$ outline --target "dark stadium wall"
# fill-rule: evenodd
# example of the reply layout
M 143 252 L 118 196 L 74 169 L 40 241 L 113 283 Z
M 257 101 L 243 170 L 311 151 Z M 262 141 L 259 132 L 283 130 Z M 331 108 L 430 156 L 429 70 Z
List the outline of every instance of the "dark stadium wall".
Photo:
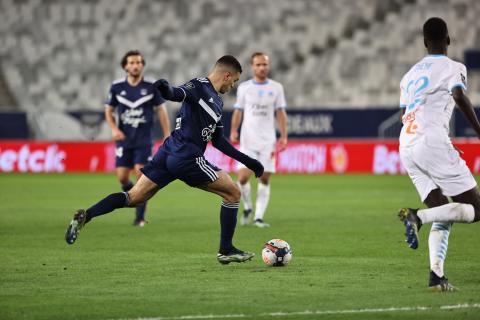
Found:
M 318 109 L 314 110 L 294 109 L 288 110 L 289 121 L 288 130 L 290 139 L 347 138 L 362 139 L 379 137 L 378 132 L 379 127 L 384 121 L 397 113 L 398 109 L 387 108 L 377 109 Z M 26 113 L 21 112 L 13 113 L 0 113 L 0 139 L 30 139 Z M 95 140 L 95 137 L 104 121 L 104 113 L 99 111 L 77 111 L 68 113 L 82 124 L 83 128 L 92 136 L 90 140 Z M 453 137 L 473 137 L 475 134 L 459 109 L 455 109 L 453 117 Z M 232 111 L 225 111 L 222 118 L 225 128 L 225 134 L 229 134 Z M 161 140 L 163 136 L 160 126 L 156 125 L 153 132 L 155 140 Z M 401 126 L 399 122 L 388 137 L 396 138 L 399 134 Z M 476 108 L 476 113 L 480 118 L 480 108 Z
M 26 113 L 20 112 L 10 112 L 6 113 L 0 113 L 0 139 L 29 139 L 29 130 L 27 121 L 27 117 Z

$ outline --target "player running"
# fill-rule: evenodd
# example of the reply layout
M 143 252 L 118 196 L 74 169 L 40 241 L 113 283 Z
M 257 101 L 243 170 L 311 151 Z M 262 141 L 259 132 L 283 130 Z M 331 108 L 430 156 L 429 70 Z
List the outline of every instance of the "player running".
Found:
M 265 168 L 265 172 L 259 179 L 256 198 L 255 215 L 253 225 L 261 228 L 270 227 L 264 220 L 264 215 L 270 199 L 270 177 L 275 171 L 275 163 L 276 151 L 283 151 L 287 144 L 287 115 L 285 109 L 287 107 L 282 84 L 268 78 L 269 70 L 269 58 L 265 53 L 257 52 L 251 55 L 251 65 L 253 73 L 253 78 L 240 84 L 237 93 L 237 100 L 234 107 L 231 124 L 230 140 L 234 143 L 238 143 L 238 129 L 243 119 L 240 137 L 240 151 L 260 161 Z M 248 224 L 250 215 L 253 207 L 250 193 L 251 189 L 249 181 L 252 171 L 239 162 L 238 181 L 244 203 L 244 210 L 241 222 L 242 226 Z M 280 136 L 278 140 L 278 150 L 276 145 L 275 114 L 276 114 Z
M 145 60 L 139 51 L 133 50 L 126 52 L 121 61 L 121 66 L 126 71 L 127 76 L 114 81 L 111 86 L 105 105 L 105 117 L 112 131 L 112 137 L 116 144 L 116 174 L 123 191 L 129 191 L 133 186 L 130 176 L 132 169 L 138 181 L 141 174 L 140 170 L 148 161 L 152 154 L 152 129 L 154 122 L 154 114 L 156 113 L 163 130 L 164 138 L 168 137 L 170 133 L 170 126 L 164 100 L 151 81 L 144 79 L 142 74 L 145 64 Z M 146 202 L 136 206 L 136 215 L 133 225 L 141 227 L 145 226 L 145 218 Z
M 452 291 L 457 289 L 449 283 L 444 273 L 444 262 L 447 254 L 448 240 L 453 222 L 473 223 L 480 220 L 480 196 L 475 179 L 451 142 L 449 136 L 449 122 L 456 103 L 480 138 L 480 124 L 474 112 L 472 104 L 464 93 L 467 85 L 466 69 L 464 65 L 447 57 L 447 50 L 450 40 L 446 23 L 441 18 L 429 18 L 423 26 L 424 41 L 428 54 L 411 68 L 401 80 L 400 106 L 404 109 L 403 126 L 400 136 L 400 154 L 401 160 L 427 209 L 400 209 L 399 216 L 406 229 L 406 240 L 411 249 L 418 249 L 418 232 L 423 224 L 432 222 L 429 238 L 430 270 L 429 289 L 433 291 Z M 454 201 L 449 203 L 448 196 Z
M 242 71 L 241 65 L 234 56 L 226 56 L 220 57 L 208 77 L 194 79 L 179 87 L 171 87 L 165 79 L 158 80 L 155 84 L 164 98 L 172 101 L 183 102 L 176 123 L 175 129 L 170 136 L 159 149 L 152 160 L 140 171 L 144 173 L 129 192 L 113 193 L 86 210 L 78 210 L 66 231 L 65 238 L 68 244 L 73 244 L 83 226 L 93 218 L 110 212 L 118 208 L 135 206 L 148 200 L 158 191 L 174 180 L 179 179 L 191 186 L 220 195 L 223 199 L 220 211 L 220 248 L 216 259 L 223 264 L 234 262 L 242 262 L 252 259 L 255 254 L 238 250 L 233 246 L 232 241 L 236 225 L 238 208 L 241 195 L 238 187 L 233 181 L 230 176 L 206 160 L 203 155 L 209 141 L 219 150 L 225 154 L 243 163 L 254 172 L 257 177 L 261 176 L 264 170 L 261 163 L 236 150 L 223 135 L 223 125 L 221 120 L 223 107 L 223 102 L 218 93 L 224 94 L 230 90 L 238 80 Z

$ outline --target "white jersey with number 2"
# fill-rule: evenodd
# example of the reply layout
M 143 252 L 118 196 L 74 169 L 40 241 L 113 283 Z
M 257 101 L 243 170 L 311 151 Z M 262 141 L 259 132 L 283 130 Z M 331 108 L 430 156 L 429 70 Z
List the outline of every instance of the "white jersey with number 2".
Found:
M 405 147 L 412 146 L 422 140 L 429 145 L 435 147 L 439 147 L 451 145 L 449 134 L 449 123 L 455 103 L 451 95 L 453 88 L 460 87 L 466 90 L 467 79 L 466 68 L 463 64 L 452 60 L 444 55 L 427 55 L 410 69 L 404 76 L 401 81 L 400 86 L 401 91 L 400 98 L 400 107 L 406 109 L 402 119 L 403 125 L 400 136 L 400 147 Z

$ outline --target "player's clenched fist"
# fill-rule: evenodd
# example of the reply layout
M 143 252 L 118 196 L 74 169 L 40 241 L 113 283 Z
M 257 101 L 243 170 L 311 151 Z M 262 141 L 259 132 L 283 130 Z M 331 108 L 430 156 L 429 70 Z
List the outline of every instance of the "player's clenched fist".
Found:
M 155 87 L 159 90 L 163 97 L 164 96 L 170 96 L 171 94 L 171 89 L 170 85 L 168 81 L 164 79 L 159 79 L 154 83 L 154 87 Z
M 264 171 L 264 167 L 263 166 L 258 160 L 251 158 L 250 158 L 248 162 L 244 164 L 248 167 L 248 168 L 254 172 L 257 178 L 263 175 Z

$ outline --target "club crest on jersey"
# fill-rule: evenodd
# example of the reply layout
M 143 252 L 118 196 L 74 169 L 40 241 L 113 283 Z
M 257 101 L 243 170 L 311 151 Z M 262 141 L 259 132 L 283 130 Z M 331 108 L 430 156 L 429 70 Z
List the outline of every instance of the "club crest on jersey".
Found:
M 203 141 L 208 142 L 212 139 L 212 136 L 216 129 L 216 124 L 212 124 L 202 129 L 202 139 Z
M 147 89 L 141 89 L 140 93 L 143 97 L 144 96 L 148 93 Z

